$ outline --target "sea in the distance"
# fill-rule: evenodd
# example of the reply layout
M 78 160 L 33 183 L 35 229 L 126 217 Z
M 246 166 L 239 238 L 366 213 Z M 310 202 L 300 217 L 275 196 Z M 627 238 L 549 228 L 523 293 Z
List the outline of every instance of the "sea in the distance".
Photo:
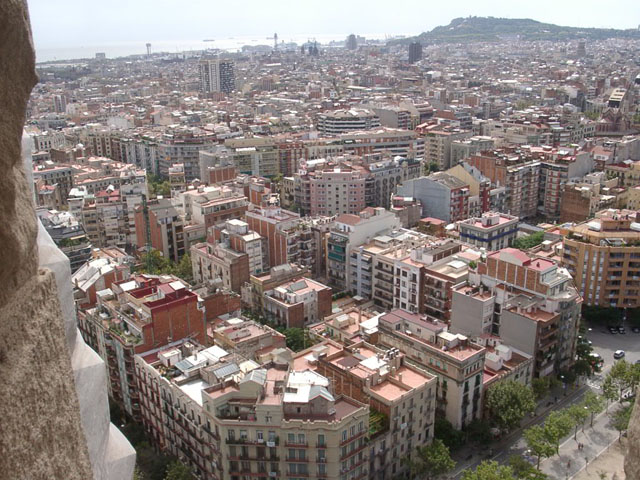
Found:
M 36 45 L 36 59 L 38 63 L 54 61 L 94 58 L 96 53 L 101 52 L 105 53 L 108 58 L 113 58 L 144 54 L 146 53 L 146 42 L 113 42 L 106 44 L 82 44 L 65 47 L 51 47 Z M 273 45 L 273 39 L 265 36 L 239 36 L 222 38 L 210 37 L 199 40 L 175 41 L 149 41 L 152 53 L 166 52 L 171 53 L 198 51 L 209 49 L 217 49 L 229 51 L 238 51 L 244 46 Z M 334 41 L 345 41 L 347 34 L 303 34 L 290 36 L 283 35 L 279 37 L 279 42 L 302 44 L 306 42 L 315 40 L 320 44 L 327 44 Z M 384 39 L 389 36 L 383 34 L 361 34 L 365 39 Z

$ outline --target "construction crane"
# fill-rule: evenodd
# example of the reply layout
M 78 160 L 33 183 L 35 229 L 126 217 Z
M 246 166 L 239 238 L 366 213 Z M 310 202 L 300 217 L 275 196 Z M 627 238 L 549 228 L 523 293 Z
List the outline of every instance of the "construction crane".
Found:
M 271 37 L 267 37 L 265 38 L 269 40 L 273 39 L 274 43 L 274 50 L 277 50 L 278 46 L 278 35 L 277 33 L 273 33 L 275 34 Z

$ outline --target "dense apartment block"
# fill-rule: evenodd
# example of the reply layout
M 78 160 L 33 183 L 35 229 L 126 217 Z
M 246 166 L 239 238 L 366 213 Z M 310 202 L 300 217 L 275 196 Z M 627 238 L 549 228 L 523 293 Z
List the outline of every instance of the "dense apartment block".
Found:
M 297 263 L 316 270 L 317 261 L 316 252 L 321 248 L 312 222 L 301 220 L 300 215 L 276 206 L 267 206 L 254 209 L 246 212 L 246 221 L 251 229 L 261 236 L 267 239 L 269 251 L 268 260 L 271 267 L 288 263 Z
M 230 248 L 235 251 L 248 254 L 249 260 L 249 274 L 256 275 L 268 270 L 268 246 L 266 238 L 262 237 L 255 232 L 250 230 L 248 224 L 241 220 L 233 219 L 217 225 L 209 229 L 209 243 L 220 243 Z
M 72 275 L 72 280 L 74 292 L 74 298 L 77 308 L 82 309 L 93 307 L 97 304 L 99 292 L 110 288 L 112 283 L 128 279 L 130 275 L 130 267 L 133 262 L 133 258 L 126 254 L 123 250 L 116 247 L 98 248 L 92 250 L 90 259 Z
M 403 228 L 411 228 L 417 225 L 422 217 L 422 205 L 420 201 L 410 197 L 405 197 L 398 195 L 393 195 L 391 198 L 391 204 L 389 210 L 396 215 L 399 219 Z
M 404 354 L 396 349 L 383 350 L 371 344 L 361 341 L 347 347 L 332 348 L 328 345 L 310 349 L 310 354 L 300 355 L 293 361 L 297 368 L 306 366 L 329 379 L 336 394 L 342 394 L 369 406 L 372 419 L 376 419 L 376 423 L 370 426 L 369 446 L 374 454 L 370 455 L 370 478 L 383 480 L 393 478 L 406 468 L 399 460 L 420 446 L 429 444 L 433 439 L 437 382 L 436 377 L 408 362 Z
M 420 312 L 424 313 L 429 318 L 437 319 L 449 324 L 451 316 L 451 308 L 454 288 L 468 279 L 469 263 L 477 257 L 473 252 L 465 251 L 446 256 L 442 259 L 427 263 L 421 270 L 421 299 Z
M 369 407 L 347 397 L 331 393 L 330 380 L 311 370 L 295 371 L 286 365 L 270 363 L 263 366 L 216 346 L 203 349 L 190 341 L 151 350 L 135 357 L 142 400 L 143 424 L 160 448 L 180 458 L 201 477 L 210 480 L 231 480 L 242 477 L 295 478 L 315 478 L 361 480 L 368 478 L 369 453 L 365 439 L 369 431 Z
M 379 342 L 389 347 L 396 348 L 404 353 L 408 359 L 438 378 L 436 401 L 436 411 L 443 415 L 459 430 L 482 415 L 483 375 L 486 349 L 472 342 L 465 336 L 448 332 L 445 324 L 427 320 L 415 313 L 411 313 L 401 309 L 396 309 L 379 317 Z
M 42 187 L 46 186 L 47 195 L 53 196 L 53 192 L 57 191 L 58 202 L 54 202 L 52 206 L 59 209 L 62 205 L 66 205 L 66 200 L 70 191 L 74 185 L 73 169 L 67 165 L 45 164 L 47 165 L 34 165 L 33 176 L 34 183 Z M 38 196 L 39 206 L 51 206 L 46 203 L 51 201 Z
M 295 187 L 294 199 L 303 214 L 314 216 L 322 215 L 329 216 L 345 213 L 356 214 L 364 209 L 367 204 L 365 195 L 368 173 L 364 168 L 340 164 L 338 166 L 325 168 L 318 168 L 311 171 L 301 169 L 299 173 L 294 175 Z
M 111 282 L 109 287 L 97 293 L 97 305 L 85 310 L 78 310 L 78 324 L 84 339 L 103 359 L 107 365 L 109 377 L 109 395 L 136 421 L 141 421 L 140 393 L 137 388 L 133 363 L 134 355 L 180 338 L 191 337 L 202 342 L 206 341 L 206 320 L 203 312 L 200 308 L 197 295 L 186 288 L 184 284 L 175 278 L 147 276 L 142 275 L 121 281 Z M 76 278 L 80 281 L 92 272 L 79 270 Z
M 250 257 L 248 252 L 236 250 L 226 242 L 214 243 L 207 242 L 192 245 L 190 249 L 193 277 L 196 284 L 205 283 L 237 293 L 241 293 L 241 287 L 249 280 L 250 268 Z
M 204 58 L 199 62 L 200 84 L 201 91 L 205 93 L 220 92 L 228 94 L 232 93 L 235 89 L 235 79 L 234 64 L 233 60 L 227 59 L 208 59 Z
M 214 320 L 214 326 L 210 331 L 209 340 L 224 349 L 238 354 L 261 364 L 266 363 L 279 354 L 288 355 L 285 335 L 266 325 L 232 316 L 226 319 L 219 318 Z
M 640 226 L 637 212 L 629 210 L 608 209 L 596 213 L 595 218 L 568 228 L 568 232 L 563 241 L 562 262 L 572 276 L 578 289 L 587 305 L 596 305 L 606 307 L 635 307 L 640 305 Z
M 278 144 L 274 138 L 264 137 L 254 137 L 252 138 L 239 138 L 229 139 L 225 141 L 225 146 L 229 153 L 228 154 L 238 172 L 246 174 L 267 177 L 272 177 L 280 174 L 280 157 L 278 149 Z
M 178 195 L 178 197 L 171 202 L 185 214 L 185 219 L 202 226 L 206 229 L 230 219 L 238 219 L 243 217 L 248 208 L 248 203 L 246 197 L 242 194 L 227 186 L 203 186 L 201 185 L 196 188 L 187 190 Z
M 376 236 L 390 232 L 400 227 L 400 222 L 394 214 L 382 208 L 368 208 L 356 215 L 344 214 L 337 217 L 329 233 L 327 241 L 327 276 L 331 285 L 337 289 L 350 291 L 353 286 L 352 272 L 350 266 L 350 258 L 353 254 L 353 250 L 366 243 Z M 371 272 L 369 268 L 369 283 L 371 283 Z
M 370 180 L 365 186 L 365 197 L 368 201 L 367 206 L 383 207 L 389 209 L 391 206 L 391 199 L 398 185 L 407 180 L 419 177 L 422 173 L 422 163 L 419 159 L 405 158 L 399 156 L 392 159 L 378 161 L 367 163 L 365 167 L 368 171 L 368 176 Z
M 52 239 L 69 260 L 72 273 L 79 269 L 85 262 L 91 258 L 92 245 L 83 227 L 71 213 L 67 212 L 61 212 L 54 210 L 47 210 L 43 208 L 39 208 L 36 212 L 43 226 Z
M 137 206 L 135 210 L 136 244 L 142 246 L 149 244 L 152 248 L 161 252 L 163 256 L 177 262 L 186 252 L 184 229 L 184 218 L 168 199 L 156 199 L 142 205 Z
M 441 261 L 448 259 L 453 262 L 457 259 L 449 257 L 461 251 L 461 245 L 456 241 L 431 241 L 407 250 L 403 247 L 399 249 L 395 249 L 383 256 L 392 258 L 394 263 L 394 293 L 393 298 L 394 308 L 398 308 L 415 313 L 424 313 L 439 308 L 440 313 L 434 316 L 439 317 L 447 311 L 447 300 L 448 294 L 445 289 L 444 294 L 431 297 L 426 296 L 435 293 L 432 287 L 436 286 L 441 287 L 437 283 L 429 286 L 426 282 L 431 278 L 425 274 L 425 270 L 428 266 L 432 268 L 431 274 L 435 273 L 437 266 L 441 265 Z M 453 270 L 459 270 L 458 274 L 465 274 L 467 266 L 466 262 L 452 263 L 453 267 L 444 269 L 453 274 Z
M 460 240 L 488 251 L 500 250 L 500 249 L 511 246 L 517 235 L 519 218 L 511 215 L 495 212 L 489 212 L 482 214 L 480 218 L 475 217 L 464 220 L 458 223 L 458 228 L 460 236 Z
M 487 177 L 483 175 L 479 169 L 464 161 L 446 171 L 446 173 L 454 176 L 469 185 L 469 216 L 479 216 L 488 211 L 501 212 L 506 211 L 506 187 L 502 185 L 493 185 L 491 180 Z
M 493 138 L 489 136 L 472 136 L 467 138 L 452 141 L 451 146 L 451 166 L 452 168 L 462 161 L 473 155 L 478 154 L 484 151 L 492 150 L 495 142 Z
M 360 108 L 352 108 L 348 110 L 336 110 L 318 114 L 316 121 L 316 129 L 323 135 L 331 136 L 352 131 L 368 130 L 380 127 L 380 121 L 378 116 L 371 110 Z
M 407 247 L 421 245 L 430 241 L 427 236 L 411 230 L 395 229 L 379 235 L 375 236 L 369 241 L 351 249 L 348 260 L 349 291 L 364 299 L 373 299 L 379 305 L 386 301 L 392 303 L 394 262 L 396 253 L 402 249 L 404 255 Z M 386 273 L 390 272 L 390 276 Z
M 279 286 L 300 278 L 304 276 L 309 276 L 309 270 L 299 265 L 286 263 L 278 266 L 272 267 L 266 272 L 258 275 L 250 275 L 249 282 L 242 287 L 242 301 L 245 306 L 252 311 L 264 316 L 265 293 Z
M 353 154 L 357 155 L 376 154 L 389 155 L 393 157 L 399 156 L 409 159 L 423 159 L 425 152 L 425 139 L 415 131 L 396 128 L 383 127 L 375 129 L 341 134 L 336 138 L 330 137 L 320 141 L 326 145 L 321 146 L 324 154 L 307 155 L 307 158 L 321 158 L 327 156 L 332 157 L 343 154 Z
M 445 172 L 438 172 L 425 177 L 408 180 L 398 187 L 397 191 L 398 195 L 415 198 L 422 203 L 422 215 L 437 218 L 449 223 L 459 221 L 469 217 L 469 185 L 458 178 Z
M 527 218 L 537 215 L 540 190 L 540 160 L 529 160 L 522 157 L 517 153 L 510 153 L 498 151 L 491 151 L 469 157 L 466 162 L 479 169 L 483 175 L 489 178 L 494 185 L 501 185 L 506 187 L 506 193 L 505 212 L 520 218 Z
M 203 182 L 212 185 L 227 182 L 236 178 L 238 171 L 227 149 L 222 147 L 211 152 L 205 151 L 199 152 L 199 162 L 200 174 L 198 178 Z
M 266 318 L 277 324 L 290 328 L 294 327 L 301 328 L 309 324 L 322 320 L 331 313 L 332 305 L 332 289 L 317 281 L 302 277 L 280 285 L 264 292 L 263 311 Z
M 582 299 L 573 285 L 573 281 L 567 270 L 559 267 L 550 259 L 533 257 L 515 248 L 505 248 L 487 255 L 486 260 L 478 262 L 477 270 L 470 270 L 468 282 L 455 288 L 453 296 L 451 322 L 452 331 L 473 337 L 489 334 L 496 335 L 507 344 L 534 357 L 534 373 L 535 377 L 546 376 L 570 367 L 574 363 L 576 339 Z
M 454 165 L 452 161 L 452 145 L 454 141 L 459 141 L 473 136 L 473 132 L 469 130 L 435 124 L 428 124 L 426 125 L 420 125 L 415 129 L 418 133 L 423 135 L 425 139 L 425 154 L 424 159 L 426 164 L 436 164 L 439 170 L 445 170 Z

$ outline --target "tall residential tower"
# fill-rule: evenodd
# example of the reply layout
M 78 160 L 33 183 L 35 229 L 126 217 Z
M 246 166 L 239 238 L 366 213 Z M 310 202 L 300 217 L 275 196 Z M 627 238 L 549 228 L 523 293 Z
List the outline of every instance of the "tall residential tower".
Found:
M 220 92 L 230 94 L 235 88 L 235 82 L 234 61 L 227 59 L 202 59 L 199 64 L 201 87 L 201 91 L 205 93 Z

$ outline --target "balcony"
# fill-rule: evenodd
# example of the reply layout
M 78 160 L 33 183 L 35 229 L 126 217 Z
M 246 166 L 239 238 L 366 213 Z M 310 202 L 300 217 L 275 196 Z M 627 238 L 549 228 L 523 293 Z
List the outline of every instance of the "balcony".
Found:
M 292 458 L 286 457 L 285 460 L 286 462 L 297 463 L 308 463 L 309 461 L 309 459 L 305 457 L 306 458 L 290 457 Z
M 308 442 L 286 441 L 285 440 L 285 445 L 286 447 L 303 448 L 308 448 Z
M 251 440 L 247 438 L 239 438 L 235 439 L 227 438 L 226 443 L 230 445 L 247 445 L 262 444 L 262 442 L 258 442 L 258 440 Z
M 341 441 L 340 446 L 346 445 L 347 444 L 354 440 L 355 440 L 365 435 L 366 434 L 366 430 L 362 430 L 362 431 L 357 433 L 353 436 L 345 440 Z
M 336 261 L 343 262 L 345 261 L 345 259 L 344 255 L 341 255 L 333 252 L 329 252 L 328 254 L 328 258 L 329 258 Z
M 367 443 L 366 441 L 363 445 L 344 455 L 340 455 L 340 461 L 345 460 L 353 456 L 366 449 L 367 447 Z

